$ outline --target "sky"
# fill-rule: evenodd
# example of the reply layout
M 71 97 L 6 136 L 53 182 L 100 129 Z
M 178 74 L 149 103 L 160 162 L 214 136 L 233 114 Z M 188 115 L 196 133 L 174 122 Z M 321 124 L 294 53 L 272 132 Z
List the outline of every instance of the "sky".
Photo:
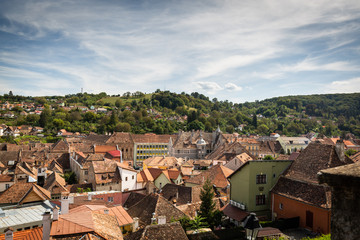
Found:
M 102 0 L 0 0 L 0 95 L 12 91 L 14 95 L 44 96 L 74 94 L 81 92 L 96 93 L 105 92 L 112 95 L 138 91 L 150 93 L 158 89 L 181 93 L 199 92 L 209 97 L 238 103 L 265 99 L 278 96 L 360 92 L 360 0 L 324 0 L 308 1 L 286 0 L 210 0 L 204 1 L 180 0 Z

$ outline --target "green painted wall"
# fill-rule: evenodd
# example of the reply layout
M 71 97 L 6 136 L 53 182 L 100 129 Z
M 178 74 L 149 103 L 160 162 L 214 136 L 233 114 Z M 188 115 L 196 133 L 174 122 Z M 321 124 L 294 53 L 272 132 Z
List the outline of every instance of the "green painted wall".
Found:
M 290 165 L 292 161 L 276 161 L 270 160 L 268 161 L 250 161 L 231 177 L 230 182 L 231 182 L 230 191 L 230 199 L 244 204 L 246 205 L 246 211 L 260 212 L 270 210 L 270 203 L 271 201 L 269 191 L 274 186 L 278 179 L 280 174 Z M 256 206 L 256 195 L 265 195 L 266 201 L 266 205 L 260 205 Z M 266 184 L 256 184 L 256 176 L 259 174 L 266 174 Z
M 157 188 L 160 188 L 160 182 L 162 187 L 164 187 L 166 184 L 171 183 L 167 177 L 166 177 L 164 173 L 162 173 L 157 177 L 159 178 L 155 179 L 154 183 Z

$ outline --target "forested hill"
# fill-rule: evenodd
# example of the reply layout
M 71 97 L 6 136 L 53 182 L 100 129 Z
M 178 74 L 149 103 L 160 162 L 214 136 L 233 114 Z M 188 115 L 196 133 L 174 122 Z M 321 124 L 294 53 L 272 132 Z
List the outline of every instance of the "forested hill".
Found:
M 101 133 L 115 131 L 130 131 L 136 133 L 154 132 L 159 134 L 166 133 L 174 133 L 180 130 L 202 129 L 206 131 L 213 131 L 218 126 L 225 132 L 237 132 L 245 134 L 258 134 L 267 135 L 272 132 L 277 132 L 291 136 L 315 132 L 330 136 L 344 135 L 350 132 L 360 137 L 360 93 L 346 94 L 332 94 L 278 97 L 255 102 L 235 103 L 211 99 L 204 95 L 196 92 L 189 94 L 184 93 L 180 94 L 158 90 L 150 95 L 139 92 L 108 96 L 106 93 L 95 94 L 81 93 L 63 96 L 39 97 L 32 97 L 16 96 L 11 93 L 0 96 L 0 100 L 3 107 L 1 122 L 10 125 L 21 125 L 26 124 L 44 127 L 49 134 L 53 133 L 62 128 L 74 132 L 96 132 Z M 4 114 L 9 110 L 4 108 L 4 103 L 27 103 L 16 105 L 11 111 L 15 113 L 15 117 L 11 119 L 5 118 Z M 31 102 L 35 108 L 43 106 L 42 115 L 24 114 L 35 110 L 28 107 Z

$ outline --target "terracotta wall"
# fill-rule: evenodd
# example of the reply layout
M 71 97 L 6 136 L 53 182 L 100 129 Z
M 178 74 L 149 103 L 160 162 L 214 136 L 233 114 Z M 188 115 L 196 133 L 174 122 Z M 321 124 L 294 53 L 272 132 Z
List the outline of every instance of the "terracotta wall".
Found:
M 109 193 L 93 195 L 93 198 L 99 199 L 103 198 L 103 200 L 108 201 L 108 197 L 113 197 L 113 203 L 117 205 L 121 205 L 122 203 L 122 192 L 116 192 L 114 193 Z
M 282 218 L 287 218 L 300 217 L 300 227 L 311 229 L 312 231 L 321 233 L 326 234 L 330 233 L 330 219 L 331 211 L 326 209 L 321 208 L 306 204 L 299 201 L 294 200 L 272 193 L 272 207 L 277 219 Z M 313 216 L 313 227 L 306 226 L 306 212 L 308 211 L 312 212 Z M 280 204 L 282 204 L 282 209 L 280 209 Z

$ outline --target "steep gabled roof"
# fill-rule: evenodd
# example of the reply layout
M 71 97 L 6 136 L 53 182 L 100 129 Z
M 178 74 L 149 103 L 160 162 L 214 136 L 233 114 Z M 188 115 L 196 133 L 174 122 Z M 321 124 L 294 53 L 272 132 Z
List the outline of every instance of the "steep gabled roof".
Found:
M 166 184 L 162 189 L 161 194 L 164 198 L 171 202 L 175 199 L 176 200 L 176 204 L 179 205 L 190 203 L 193 201 L 192 198 L 192 189 L 194 188 L 190 187 L 182 186 L 174 184 Z
M 271 191 L 273 193 L 292 199 L 299 201 L 319 207 L 331 209 L 331 195 L 330 188 L 323 185 L 315 184 L 307 182 L 300 181 L 285 177 L 280 177 L 277 183 Z
M 116 132 L 110 136 L 105 142 L 107 143 L 105 144 L 133 144 L 134 142 L 130 133 L 118 132 Z
M 59 140 L 59 141 L 53 144 L 51 148 L 53 152 L 54 151 L 63 151 L 61 152 L 69 151 L 69 145 L 63 140 Z
M 254 160 L 246 153 L 241 153 L 225 164 L 224 166 L 234 171 L 235 171 L 242 165 L 248 161 Z
M 123 205 L 125 208 L 129 208 L 131 207 L 141 200 L 145 197 L 147 196 L 145 195 L 140 193 L 134 192 L 130 192 L 130 194 Z
M 304 181 L 317 183 L 317 174 L 320 170 L 340 166 L 354 162 L 345 155 L 343 162 L 339 157 L 335 150 L 336 146 L 323 144 L 319 143 L 311 143 L 303 150 L 290 167 L 287 172 L 286 176 L 295 179 L 303 180 Z
M 224 160 L 229 161 L 239 154 L 244 153 L 248 154 L 251 158 L 256 159 L 256 157 L 251 154 L 240 142 L 226 143 L 225 141 L 225 143 L 217 147 L 213 152 L 206 156 L 206 159 L 217 160 Z
M 167 222 L 170 222 L 172 218 L 174 219 L 178 219 L 186 215 L 179 210 L 172 204 L 163 197 L 157 194 L 149 194 L 144 198 L 134 205 L 128 209 L 128 213 L 129 213 L 131 217 L 138 217 L 140 225 L 148 225 L 151 223 L 152 213 L 155 213 L 155 217 L 161 216 L 165 216 Z
M 48 176 L 46 180 L 44 185 L 44 189 L 46 189 L 52 193 L 53 194 L 58 194 L 62 192 L 69 192 L 67 188 L 64 186 L 66 186 L 66 182 L 65 179 L 60 176 L 57 172 L 54 172 Z
M 205 171 L 194 177 L 187 180 L 186 181 L 187 183 L 191 183 L 199 185 L 203 185 L 207 178 L 208 179 L 210 180 L 212 184 L 216 185 L 216 187 L 224 188 L 228 186 L 229 183 L 227 179 L 228 176 L 234 172 L 230 169 L 220 164 L 218 164 Z
M 20 203 L 20 204 L 28 202 L 32 202 L 33 198 L 31 200 L 27 200 L 27 196 L 30 196 L 30 194 L 35 195 L 39 201 L 50 200 L 51 196 L 50 192 L 34 183 L 16 183 L 9 188 L 4 192 L 2 194 L 0 198 L 0 204 L 16 204 Z
M 91 135 L 87 136 L 84 140 L 88 142 L 101 144 L 105 144 L 107 140 L 112 136 L 108 135 L 105 135 L 89 134 Z

